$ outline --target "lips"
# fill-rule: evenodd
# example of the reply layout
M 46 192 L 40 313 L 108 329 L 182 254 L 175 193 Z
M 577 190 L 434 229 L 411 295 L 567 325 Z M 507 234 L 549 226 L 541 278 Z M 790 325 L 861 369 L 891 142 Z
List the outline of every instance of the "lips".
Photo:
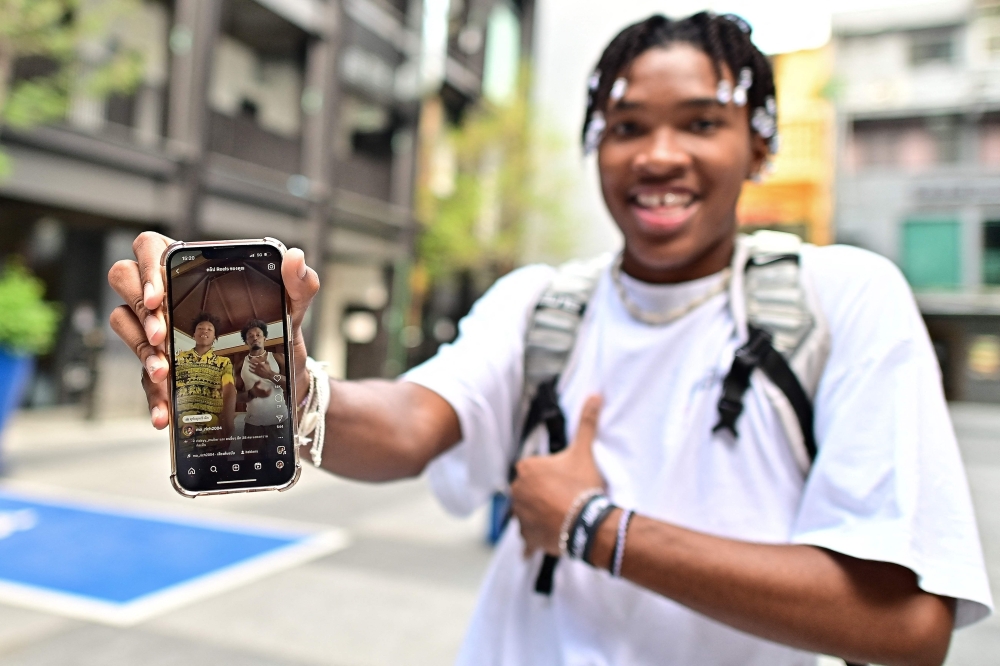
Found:
M 699 205 L 699 200 L 690 190 L 674 190 L 650 189 L 637 190 L 630 197 L 630 207 L 641 228 L 653 233 L 669 233 L 680 229 L 694 215 Z

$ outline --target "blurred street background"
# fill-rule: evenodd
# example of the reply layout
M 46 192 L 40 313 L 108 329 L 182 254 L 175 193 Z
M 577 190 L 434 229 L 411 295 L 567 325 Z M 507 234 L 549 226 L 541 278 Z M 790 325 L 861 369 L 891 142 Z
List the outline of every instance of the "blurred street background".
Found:
M 346 549 L 186 605 L 131 627 L 115 627 L 0 603 L 0 666 L 271 666 L 290 665 L 377 666 L 450 664 L 457 652 L 491 553 L 485 542 L 486 517 L 482 512 L 462 521 L 446 515 L 431 496 L 423 479 L 376 486 L 345 481 L 306 467 L 302 480 L 292 491 L 192 500 L 181 499 L 168 485 L 169 459 L 167 438 L 139 419 L 81 425 L 78 414 L 62 412 L 40 419 L 29 412 L 20 415 L 4 436 L 9 472 L 0 483 L 0 491 L 13 490 L 78 501 L 101 501 L 104 505 L 263 523 L 275 521 L 346 529 L 352 541 Z M 957 403 L 952 409 L 971 485 L 991 581 L 1000 579 L 1000 456 L 1000 415 L 993 407 Z M 947 666 L 990 666 L 1000 652 L 1000 618 L 995 617 L 955 634 Z M 843 666 L 843 662 L 825 658 L 820 666 Z
M 107 272 L 146 228 L 189 240 L 272 236 L 303 249 L 324 283 L 306 323 L 311 352 L 341 378 L 394 377 L 455 337 L 457 322 L 496 278 L 521 264 L 597 254 L 621 243 L 601 201 L 594 165 L 578 148 L 587 81 L 604 45 L 621 27 L 656 11 L 679 17 L 704 8 L 744 15 L 776 70 L 781 148 L 763 182 L 746 185 L 738 213 L 744 228 L 789 230 L 816 244 L 849 242 L 896 261 L 913 287 L 937 351 L 974 493 L 992 580 L 1000 580 L 1000 193 L 1000 0 L 889 0 L 696 2 L 687 0 L 131 0 L 0 0 L 0 489 L 153 511 L 210 513 L 241 520 L 347 530 L 350 546 L 124 629 L 0 604 L 0 663 L 9 664 L 319 664 L 448 663 L 455 653 L 488 560 L 484 514 L 460 521 L 443 515 L 420 480 L 383 486 L 356 484 L 308 471 L 294 491 L 186 503 L 169 488 L 166 440 L 148 426 L 136 361 L 105 323 L 119 300 L 106 283 Z M 993 620 L 958 634 L 949 664 L 992 664 L 1000 653 L 1000 622 Z

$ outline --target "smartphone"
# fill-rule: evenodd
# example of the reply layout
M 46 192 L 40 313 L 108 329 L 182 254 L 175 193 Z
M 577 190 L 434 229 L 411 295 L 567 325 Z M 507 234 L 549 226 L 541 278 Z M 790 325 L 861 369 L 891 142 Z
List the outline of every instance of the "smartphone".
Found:
M 273 238 L 249 240 L 206 242 L 176 242 L 167 247 L 160 259 L 166 288 L 167 354 L 170 365 L 170 399 L 171 483 L 185 497 L 269 490 L 288 490 L 299 478 L 301 467 L 295 444 L 295 404 L 291 327 L 281 269 L 286 247 Z

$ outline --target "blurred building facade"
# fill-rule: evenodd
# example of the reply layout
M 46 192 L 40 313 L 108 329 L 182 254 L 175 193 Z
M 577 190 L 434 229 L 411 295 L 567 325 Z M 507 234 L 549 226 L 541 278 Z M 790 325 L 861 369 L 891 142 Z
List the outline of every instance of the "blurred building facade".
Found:
M 1000 120 L 1000 0 L 951 0 L 930 4 L 834 15 L 835 89 L 838 108 L 838 155 L 836 232 L 838 241 L 860 245 L 891 258 L 899 265 L 914 289 L 941 359 L 948 395 L 955 399 L 1000 401 Z
M 62 303 L 66 322 L 56 351 L 41 361 L 27 404 L 42 406 L 91 399 L 101 415 L 144 408 L 134 388 L 138 365 L 106 328 L 107 314 L 120 302 L 104 278 L 114 261 L 130 257 L 132 240 L 146 228 L 178 238 L 200 239 L 274 236 L 289 246 L 303 247 L 311 264 L 318 267 L 324 287 L 309 320 L 314 355 L 330 363 L 333 374 L 357 377 L 391 373 L 393 289 L 414 245 L 413 194 L 421 113 L 429 100 L 457 110 L 479 97 L 492 69 L 517 66 L 490 52 L 491 23 L 513 19 L 520 38 L 530 44 L 533 0 L 144 0 L 121 38 L 139 46 L 146 57 L 143 81 L 133 93 L 104 99 L 74 98 L 64 122 L 22 131 L 3 127 L 0 139 L 13 164 L 12 174 L 0 183 L 0 254 L 18 253 L 48 283 L 49 297 Z
M 815 244 L 828 244 L 831 240 L 832 207 L 835 146 L 834 140 L 835 112 L 828 96 L 833 64 L 832 50 L 828 47 L 774 55 L 772 59 L 777 93 L 779 148 L 760 183 L 745 184 L 739 201 L 737 214 L 741 225 L 748 230 L 765 228 L 792 232 Z

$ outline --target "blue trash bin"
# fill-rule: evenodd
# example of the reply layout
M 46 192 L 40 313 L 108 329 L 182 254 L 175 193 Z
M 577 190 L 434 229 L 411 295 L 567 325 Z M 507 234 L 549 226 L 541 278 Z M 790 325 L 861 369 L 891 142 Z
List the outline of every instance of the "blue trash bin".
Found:
M 0 346 L 0 434 L 2 434 L 7 421 L 19 404 L 25 387 L 30 376 L 33 366 L 33 356 L 14 354 Z M 3 469 L 3 453 L 0 449 L 0 473 Z

